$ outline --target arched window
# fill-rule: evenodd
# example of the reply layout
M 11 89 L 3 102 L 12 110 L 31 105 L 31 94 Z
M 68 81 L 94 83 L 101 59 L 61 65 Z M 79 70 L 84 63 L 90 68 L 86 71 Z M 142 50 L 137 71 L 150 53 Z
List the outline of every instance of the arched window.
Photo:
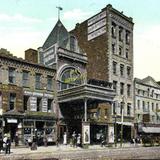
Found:
M 60 90 L 66 89 L 69 88 L 82 84 L 82 82 L 83 78 L 81 74 L 77 69 L 73 68 L 68 68 L 64 70 L 61 75 L 60 80 Z

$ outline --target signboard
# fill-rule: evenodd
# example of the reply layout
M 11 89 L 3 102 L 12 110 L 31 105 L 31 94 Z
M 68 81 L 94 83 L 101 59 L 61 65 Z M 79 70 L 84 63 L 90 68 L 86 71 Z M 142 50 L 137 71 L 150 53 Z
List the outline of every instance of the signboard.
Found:
M 10 123 L 17 123 L 18 122 L 17 119 L 11 119 L 7 118 L 7 122 Z
M 106 19 L 102 19 L 102 20 L 88 27 L 88 34 L 106 25 Z
M 109 125 L 108 138 L 109 136 L 108 142 L 110 143 L 114 143 L 114 127 L 110 126 Z
M 82 135 L 83 139 L 83 144 L 90 144 L 90 124 L 88 123 L 83 123 L 82 127 L 83 127 L 82 129 L 83 133 L 83 137 Z
M 56 51 L 55 46 L 54 44 L 53 46 L 44 51 L 43 56 L 43 60 L 45 65 L 49 66 L 56 62 L 56 53 L 55 49 Z
M 97 37 L 105 33 L 106 31 L 106 11 L 105 11 L 103 12 L 102 12 L 99 14 L 88 20 L 88 41 Z
M 106 11 L 102 12 L 99 14 L 88 20 L 88 26 L 89 26 L 98 21 L 105 17 L 106 17 Z
M 47 98 L 43 98 L 42 101 L 42 112 L 47 112 L 48 104 L 48 99 Z
M 30 97 L 30 111 L 37 111 L 37 97 Z
M 106 26 L 103 27 L 95 31 L 88 35 L 88 41 L 97 37 L 105 33 L 106 31 Z

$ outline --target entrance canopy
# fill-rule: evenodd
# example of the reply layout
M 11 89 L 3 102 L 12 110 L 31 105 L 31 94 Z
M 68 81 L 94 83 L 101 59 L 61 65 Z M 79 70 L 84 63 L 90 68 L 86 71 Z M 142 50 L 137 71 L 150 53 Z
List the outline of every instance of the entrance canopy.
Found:
M 142 131 L 146 133 L 160 133 L 160 127 L 142 127 Z
M 96 86 L 98 85 L 87 84 L 84 84 L 70 88 L 62 90 L 58 92 L 58 102 L 60 103 L 69 102 L 73 101 L 87 98 L 88 99 L 93 99 L 99 100 L 105 102 L 112 102 L 115 95 L 111 86 L 106 87 Z

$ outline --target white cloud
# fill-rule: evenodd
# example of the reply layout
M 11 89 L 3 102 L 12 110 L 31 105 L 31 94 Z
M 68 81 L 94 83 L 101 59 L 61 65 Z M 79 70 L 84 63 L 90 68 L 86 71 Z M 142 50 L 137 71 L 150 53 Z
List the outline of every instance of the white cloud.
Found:
M 87 12 L 83 11 L 80 9 L 75 9 L 71 10 L 66 12 L 65 11 L 63 16 L 65 20 L 77 20 L 77 21 L 85 19 L 92 15 L 92 12 Z
M 135 64 L 134 62 L 135 70 L 135 76 L 140 78 L 144 78 L 144 77 L 149 75 L 156 79 L 157 81 L 160 80 L 160 73 L 159 75 L 160 69 L 159 71 L 160 65 L 159 61 L 160 59 L 160 45 L 159 41 L 160 33 L 160 24 L 156 24 L 158 25 L 151 26 L 146 29 L 145 30 L 145 27 L 143 31 L 135 31 L 134 50 L 134 54 Z
M 38 23 L 42 22 L 42 20 L 35 18 L 23 16 L 24 15 L 18 14 L 13 15 L 3 14 L 1 12 L 0 17 L 0 22 L 15 22 L 30 23 Z

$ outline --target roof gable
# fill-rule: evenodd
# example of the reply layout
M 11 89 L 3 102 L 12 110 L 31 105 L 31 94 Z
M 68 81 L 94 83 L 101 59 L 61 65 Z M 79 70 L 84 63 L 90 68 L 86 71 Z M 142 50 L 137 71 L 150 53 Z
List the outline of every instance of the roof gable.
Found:
M 149 76 L 147 77 L 143 79 L 142 78 L 142 83 L 146 84 L 147 85 L 152 86 L 158 88 L 160 88 L 160 87 L 157 83 L 152 77 Z
M 43 45 L 43 49 L 49 48 L 51 46 L 58 42 L 62 42 L 63 41 L 66 39 L 68 39 L 69 34 L 68 32 L 60 20 L 58 20 L 55 26 L 44 43 Z

